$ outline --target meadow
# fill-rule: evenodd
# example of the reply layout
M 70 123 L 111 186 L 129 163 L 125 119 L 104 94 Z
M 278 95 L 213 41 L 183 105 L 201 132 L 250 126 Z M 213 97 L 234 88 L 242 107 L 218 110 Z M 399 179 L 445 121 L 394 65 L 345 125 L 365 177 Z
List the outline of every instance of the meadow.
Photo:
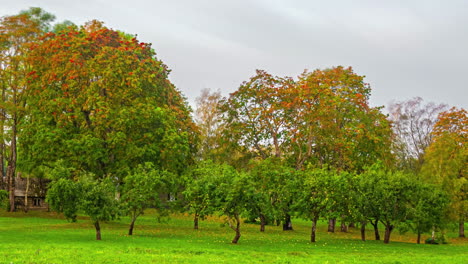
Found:
M 326 233 L 326 222 L 320 223 L 317 235 L 318 242 L 314 244 L 310 243 L 310 222 L 294 218 L 294 231 L 283 231 L 278 226 L 267 226 L 265 233 L 259 233 L 259 226 L 254 224 L 242 224 L 242 236 L 237 246 L 230 243 L 235 233 L 227 226 L 223 226 L 223 220 L 215 216 L 200 222 L 200 230 L 193 230 L 191 215 L 176 214 L 163 221 L 157 221 L 154 212 L 149 211 L 137 221 L 133 236 L 127 236 L 129 219 L 124 217 L 117 221 L 102 224 L 102 241 L 96 241 L 94 228 L 87 217 L 80 217 L 77 223 L 66 222 L 62 216 L 55 213 L 39 212 L 32 211 L 26 214 L 21 212 L 11 213 L 0 211 L 0 263 L 467 263 L 468 255 L 468 240 L 456 238 L 456 232 L 450 231 L 447 235 L 450 242 L 445 245 L 415 244 L 416 236 L 411 233 L 402 234 L 394 231 L 390 244 L 386 245 L 381 241 L 373 241 L 372 232 L 369 228 L 367 234 L 369 240 L 364 242 L 359 239 L 360 235 L 359 230 L 351 228 L 348 233 Z

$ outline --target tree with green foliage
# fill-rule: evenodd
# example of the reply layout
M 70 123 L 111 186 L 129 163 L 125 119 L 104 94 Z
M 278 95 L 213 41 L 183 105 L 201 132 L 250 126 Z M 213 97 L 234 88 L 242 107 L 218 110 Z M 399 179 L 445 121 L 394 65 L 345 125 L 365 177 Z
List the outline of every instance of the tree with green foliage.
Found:
M 182 193 L 185 199 L 186 207 L 189 213 L 194 214 L 194 229 L 199 229 L 199 220 L 204 220 L 207 216 L 212 215 L 215 211 L 219 209 L 219 196 L 220 194 L 219 187 L 225 179 L 224 175 L 224 171 L 228 170 L 226 165 L 222 165 L 215 163 L 210 160 L 204 160 L 196 163 L 193 167 L 189 169 L 185 175 L 185 188 Z
M 409 204 L 415 192 L 415 185 L 414 176 L 413 176 L 399 172 L 382 171 L 373 175 L 381 178 L 375 190 L 376 192 L 373 198 L 379 203 L 380 221 L 385 227 L 384 243 L 389 243 L 390 241 L 391 232 L 401 224 L 408 220 L 411 212 Z
M 435 125 L 432 133 L 433 139 L 424 156 L 425 162 L 422 169 L 422 178 L 426 181 L 443 187 L 441 188 L 450 195 L 451 203 L 451 219 L 458 219 L 459 227 L 459 237 L 465 237 L 464 230 L 464 223 L 467 216 L 468 200 L 468 182 L 467 178 L 468 172 L 468 115 L 465 109 L 452 108 L 448 111 L 440 113 L 437 123 Z
M 96 240 L 101 240 L 101 230 L 100 223 L 103 221 L 113 220 L 118 217 L 120 212 L 119 209 L 118 202 L 115 198 L 115 186 L 110 179 L 106 178 L 107 179 L 93 180 L 94 176 L 90 174 L 90 177 L 81 178 L 80 181 L 83 190 L 80 204 L 80 208 L 85 214 L 89 216 L 96 230 Z
M 66 218 L 75 223 L 78 212 L 82 212 L 90 217 L 96 231 L 96 239 L 101 241 L 101 233 L 100 222 L 112 220 L 116 218 L 119 214 L 119 206 L 115 196 L 116 191 L 115 186 L 110 179 L 106 178 L 96 180 L 94 175 L 88 174 L 73 168 L 67 167 L 64 161 L 58 161 L 53 168 L 48 172 L 53 179 L 52 183 L 49 185 L 49 189 L 46 200 L 53 211 L 63 212 Z
M 335 204 L 335 197 L 330 197 L 333 195 L 336 181 L 335 173 L 327 169 L 309 169 L 300 174 L 301 177 L 295 182 L 297 193 L 293 208 L 298 212 L 300 216 L 312 221 L 310 242 L 315 243 L 316 241 L 316 236 L 317 222 L 320 217 L 328 217 L 329 212 Z
M 31 66 L 27 59 L 31 44 L 38 40 L 38 38 L 43 32 L 41 28 L 41 23 L 49 23 L 52 17 L 41 9 L 36 10 L 48 15 L 43 18 L 32 19 L 27 13 L 11 16 L 2 17 L 0 21 L 0 87 L 1 91 L 0 112 L 0 132 L 1 136 L 0 149 L 0 169 L 2 176 L 6 171 L 6 176 L 9 194 L 10 206 L 10 212 L 15 210 L 14 198 L 15 182 L 18 154 L 18 137 L 22 129 L 21 125 L 27 114 L 25 107 L 30 85 L 27 79 L 28 74 L 31 70 Z M 7 168 L 3 169 L 6 163 Z
M 146 209 L 152 207 L 161 208 L 160 195 L 165 188 L 165 178 L 168 174 L 155 169 L 153 163 L 146 163 L 143 165 L 139 165 L 129 175 L 124 178 L 124 183 L 121 198 L 120 200 L 122 209 L 131 219 L 128 235 L 132 235 L 135 223 L 138 217 L 143 214 Z
M 421 240 L 421 234 L 432 231 L 436 229 L 442 229 L 447 221 L 447 210 L 450 201 L 448 195 L 437 186 L 432 186 L 418 181 L 416 184 L 416 189 L 412 198 L 410 201 L 410 218 L 407 224 L 411 230 L 413 230 L 417 235 L 417 243 L 420 244 Z M 433 231 L 432 240 L 435 239 Z
M 241 232 L 240 228 L 241 224 L 241 215 L 250 204 L 250 200 L 246 194 L 246 188 L 248 181 L 247 175 L 244 173 L 238 173 L 233 167 L 226 167 L 226 170 L 223 171 L 225 180 L 219 184 L 219 209 L 223 215 L 227 217 L 227 223 L 231 229 L 235 232 L 235 236 L 232 241 L 233 244 L 237 244 L 241 236 Z

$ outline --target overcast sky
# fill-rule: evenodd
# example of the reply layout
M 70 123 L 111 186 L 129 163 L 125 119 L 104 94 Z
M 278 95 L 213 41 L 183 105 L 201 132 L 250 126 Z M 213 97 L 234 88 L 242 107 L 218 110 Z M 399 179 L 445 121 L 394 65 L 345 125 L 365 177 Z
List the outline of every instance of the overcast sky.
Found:
M 306 69 L 312 70 L 340 65 L 353 67 L 358 75 L 365 75 L 372 88 L 371 105 L 388 105 L 393 99 L 398 101 L 420 96 L 427 102 L 432 101 L 468 109 L 468 0 L 369 0 L 365 1 L 353 0 L 282 0 L 153 0 L 77 0 L 73 1 L 59 0 L 0 0 L 0 16 L 16 14 L 21 10 L 34 6 L 38 6 L 57 16 L 57 21 L 69 20 L 79 25 L 93 19 L 102 20 L 108 27 L 139 35 L 138 40 L 152 43 L 160 59 L 171 69 L 170 79 L 192 103 L 203 88 L 220 89 L 224 95 L 236 90 L 242 81 L 247 80 L 255 73 L 255 69 L 263 69 L 275 75 L 296 77 Z

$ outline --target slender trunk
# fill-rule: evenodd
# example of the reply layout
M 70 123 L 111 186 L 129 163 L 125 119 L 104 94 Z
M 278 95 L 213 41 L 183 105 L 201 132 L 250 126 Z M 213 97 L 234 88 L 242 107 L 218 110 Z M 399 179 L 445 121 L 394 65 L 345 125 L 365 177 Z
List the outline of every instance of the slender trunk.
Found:
M 14 115 L 13 119 L 13 123 L 11 127 L 11 133 L 12 131 L 11 137 L 10 152 L 10 156 L 8 161 L 7 176 L 8 180 L 9 178 L 9 196 L 10 208 L 10 212 L 14 212 L 15 210 L 15 178 L 16 168 L 17 154 L 16 139 L 17 133 L 16 128 L 17 130 L 16 123 L 16 115 Z
M 461 215 L 459 221 L 459 236 L 460 238 L 464 238 L 465 237 L 464 226 L 464 220 L 463 215 Z
M 385 230 L 384 243 L 387 244 L 390 242 L 390 236 L 393 229 L 393 225 L 385 225 Z
M 291 216 L 288 214 L 286 214 L 285 219 L 283 225 L 283 231 L 288 231 L 293 230 L 291 219 Z
M 194 229 L 197 230 L 199 229 L 199 215 L 200 214 L 196 213 L 194 215 Z
M 417 234 L 417 244 L 420 244 L 421 238 L 421 233 L 418 229 Z
M 96 240 L 101 240 L 101 231 L 99 223 L 99 221 L 96 221 L 94 224 L 96 231 Z
M 239 239 L 240 239 L 241 235 L 240 230 L 240 219 L 238 214 L 235 214 L 235 217 L 236 227 L 233 227 L 231 224 L 231 228 L 235 231 L 235 236 L 233 240 L 232 241 L 233 244 L 237 244 Z
M 361 221 L 361 226 L 360 230 L 361 234 L 361 239 L 362 241 L 366 241 L 366 232 L 365 234 L 366 221 Z
M 342 233 L 343 232 L 347 232 L 348 230 L 348 228 L 345 222 L 342 222 L 341 225 L 340 229 Z
M 26 186 L 25 195 L 24 212 L 26 212 L 27 214 L 29 207 L 28 199 L 28 195 L 29 189 L 30 181 L 29 177 L 26 177 Z
M 375 222 L 371 221 L 370 222 L 373 227 L 374 227 L 375 239 L 376 240 L 380 240 L 380 236 L 378 228 L 378 220 L 375 220 Z
M 331 218 L 333 219 L 329 219 L 328 226 L 328 232 L 334 233 L 335 232 L 336 218 Z
M 132 215 L 132 218 L 129 229 L 128 235 L 133 235 L 133 231 L 135 222 L 137 217 L 136 216 L 135 214 L 133 217 Z
M 266 220 L 265 216 L 261 213 L 260 214 L 260 232 L 264 232 L 265 230 Z
M 316 227 L 318 218 L 314 218 L 312 221 L 311 236 L 311 242 L 314 243 L 316 242 Z

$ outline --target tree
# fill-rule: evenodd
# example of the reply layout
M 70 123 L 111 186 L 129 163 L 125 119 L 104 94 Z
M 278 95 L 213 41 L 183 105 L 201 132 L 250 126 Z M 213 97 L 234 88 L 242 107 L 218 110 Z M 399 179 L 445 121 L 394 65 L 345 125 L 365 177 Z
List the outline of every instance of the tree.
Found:
M 252 151 L 255 155 L 264 159 L 273 156 L 282 157 L 284 150 L 284 144 L 287 140 L 287 136 L 285 133 L 285 126 L 288 121 L 284 116 L 283 109 L 281 105 L 283 101 L 283 92 L 286 88 L 294 84 L 291 78 L 286 77 L 284 78 L 273 76 L 262 70 L 257 70 L 255 76 L 251 77 L 249 81 L 243 82 L 237 91 L 231 94 L 225 103 L 223 107 L 226 125 L 229 132 L 228 139 L 243 147 L 248 151 Z
M 431 143 L 426 152 L 425 159 L 426 161 L 422 169 L 422 173 L 425 180 L 431 183 L 442 186 L 442 189 L 449 193 L 451 200 L 452 218 L 457 218 L 459 223 L 459 236 L 464 238 L 464 221 L 467 216 L 468 200 L 467 192 L 468 188 L 467 176 L 468 166 L 468 149 L 467 145 L 468 139 L 468 120 L 467 111 L 464 109 L 453 108 L 448 111 L 440 113 L 432 133 L 433 138 Z
M 312 221 L 311 234 L 311 241 L 312 243 L 316 242 L 316 234 L 317 222 L 320 217 L 328 217 L 330 210 L 332 210 L 336 202 L 336 197 L 332 197 L 336 188 L 337 180 L 336 173 L 327 169 L 312 169 L 300 174 L 302 177 L 296 183 L 296 189 L 298 193 L 295 200 L 294 207 L 301 216 Z
M 96 239 L 101 241 L 101 231 L 100 222 L 107 221 L 115 219 L 119 214 L 118 202 L 115 198 L 115 186 L 108 178 L 95 180 L 95 175 L 85 174 L 73 168 L 68 167 L 61 161 L 56 164 L 50 172 L 51 176 L 55 179 L 50 185 L 50 189 L 47 194 L 47 201 L 50 205 L 51 209 L 58 212 L 63 212 L 67 219 L 72 221 L 76 221 L 77 212 L 81 211 L 90 217 L 96 231 Z
M 28 99 L 28 110 L 32 114 L 25 124 L 25 132 L 22 138 L 26 158 L 40 164 L 51 165 L 59 158 L 67 162 L 68 166 L 91 173 L 98 178 L 104 178 L 111 174 L 120 184 L 133 166 L 147 162 L 153 162 L 156 168 L 180 173 L 191 160 L 196 142 L 189 109 L 183 97 L 167 78 L 169 72 L 166 66 L 156 58 L 150 44 L 138 42 L 136 38 L 129 39 L 123 34 L 104 27 L 101 22 L 93 21 L 78 29 L 70 27 L 58 34 L 48 33 L 32 49 L 29 59 L 33 70 L 28 74 L 31 87 Z
M 250 201 L 246 194 L 245 187 L 248 181 L 246 175 L 243 173 L 238 173 L 232 167 L 229 169 L 224 171 L 224 176 L 226 180 L 222 182 L 219 187 L 220 192 L 219 194 L 220 200 L 219 207 L 223 215 L 227 217 L 227 222 L 230 228 L 235 232 L 235 236 L 232 241 L 233 244 L 237 244 L 241 236 L 241 232 L 240 228 L 241 222 L 241 214 L 249 205 Z
M 389 111 L 390 113 L 389 118 L 393 124 L 392 128 L 395 135 L 394 149 L 397 159 L 397 167 L 403 169 L 418 173 L 423 165 L 425 152 L 432 140 L 432 131 L 437 119 L 438 114 L 446 110 L 448 105 L 442 104 L 436 104 L 432 102 L 424 104 L 422 97 L 416 97 L 405 101 L 395 102 L 389 105 Z
M 14 196 L 17 156 L 17 139 L 21 129 L 20 125 L 26 114 L 25 108 L 26 104 L 26 98 L 29 88 L 29 84 L 27 80 L 28 73 L 32 70 L 26 59 L 29 51 L 29 45 L 36 40 L 41 33 L 40 22 L 49 23 L 48 18 L 32 20 L 28 14 L 19 14 L 21 15 L 2 17 L 0 21 L 0 85 L 1 92 L 0 119 L 0 132 L 1 136 L 0 149 L 0 168 L 2 175 L 6 171 L 6 176 L 9 194 L 10 206 L 10 211 L 15 211 Z M 6 162 L 7 166 L 6 170 L 4 168 Z
M 145 209 L 152 207 L 161 208 L 161 202 L 159 196 L 165 188 L 165 182 L 164 178 L 168 174 L 155 169 L 152 163 L 146 163 L 143 165 L 138 165 L 132 173 L 125 177 L 121 199 L 121 206 L 125 213 L 130 216 L 131 220 L 128 235 L 132 235 L 135 223 L 138 217 L 143 214 Z
M 196 105 L 197 105 L 194 119 L 200 131 L 200 142 L 199 155 L 201 159 L 206 159 L 217 160 L 224 153 L 221 153 L 223 150 L 220 144 L 221 140 L 222 132 L 224 128 L 224 124 L 220 110 L 222 98 L 220 90 L 211 92 L 209 89 L 203 89 L 199 97 L 196 98 Z
M 207 216 L 212 215 L 215 211 L 219 209 L 219 198 L 220 193 L 218 189 L 220 185 L 225 180 L 224 171 L 230 171 L 225 165 L 221 165 L 214 163 L 210 160 L 206 160 L 204 161 L 200 161 L 194 165 L 191 169 L 189 169 L 185 176 L 185 188 L 183 193 L 188 211 L 194 215 L 194 229 L 199 229 L 199 220 L 204 220 Z
M 294 197 L 294 187 L 291 187 L 291 182 L 296 182 L 297 173 L 295 170 L 287 166 L 277 158 L 273 157 L 265 160 L 252 160 L 251 163 L 252 168 L 247 173 L 247 181 L 245 189 L 250 203 L 246 210 L 250 218 L 260 218 L 260 231 L 264 232 L 266 223 L 275 221 L 279 222 L 283 222 L 283 230 L 289 230 L 292 228 L 291 219 L 292 208 L 291 207 Z
M 446 193 L 441 190 L 437 187 L 428 185 L 421 182 L 417 182 L 414 196 L 410 202 L 411 204 L 410 220 L 408 222 L 409 228 L 413 230 L 417 235 L 417 243 L 420 244 L 421 238 L 421 234 L 433 230 L 442 228 L 446 222 L 447 210 L 447 206 L 449 202 L 449 198 Z M 434 231 L 432 238 L 434 241 Z

